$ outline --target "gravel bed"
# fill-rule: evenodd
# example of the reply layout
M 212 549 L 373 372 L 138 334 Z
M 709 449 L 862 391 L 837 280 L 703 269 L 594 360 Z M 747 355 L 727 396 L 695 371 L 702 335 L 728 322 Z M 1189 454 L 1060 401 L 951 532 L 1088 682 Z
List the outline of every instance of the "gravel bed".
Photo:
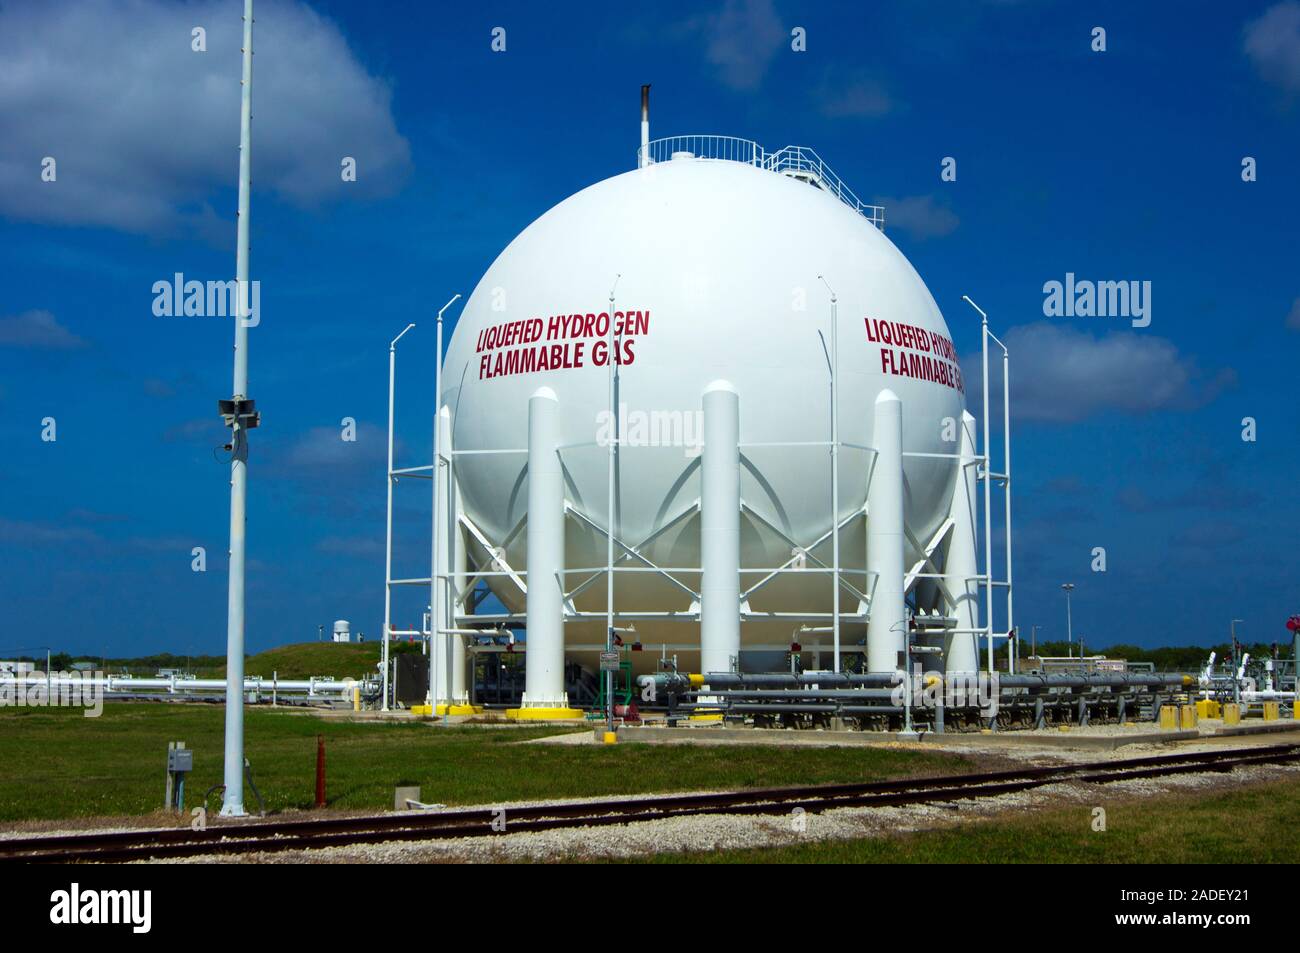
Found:
M 784 845 L 804 841 L 901 833 L 984 818 L 1012 809 L 1058 803 L 1090 803 L 1098 800 L 1100 787 L 1067 782 L 1015 794 L 939 804 L 884 808 L 844 808 L 798 818 L 790 815 L 768 816 L 705 815 L 605 826 L 431 842 L 361 845 L 317 850 L 231 856 L 215 855 L 178 859 L 176 863 L 248 862 L 259 863 L 297 863 L 542 862 L 555 859 L 632 857 L 668 851 L 701 851 Z M 1177 744 L 1137 744 L 1106 752 L 1052 748 L 965 745 L 952 753 L 992 756 L 985 770 L 1000 770 L 1009 762 L 1040 764 L 1122 761 L 1136 757 L 1222 750 L 1226 746 L 1244 748 L 1279 743 L 1266 734 Z M 1300 765 L 1237 768 L 1231 775 L 1212 772 L 1108 783 L 1106 797 L 1143 797 L 1178 790 L 1203 790 L 1296 776 Z M 182 825 L 160 814 L 142 818 L 95 818 L 21 822 L 0 833 L 0 840 L 61 834 L 130 832 L 145 827 L 173 829 Z M 454 806 L 451 810 L 505 809 L 508 824 L 510 808 L 584 803 L 612 798 L 634 801 L 677 793 L 695 794 L 720 793 L 717 789 L 516 801 Z M 298 811 L 276 815 L 274 821 L 309 820 L 321 816 L 315 811 Z M 211 818 L 209 828 L 228 827 L 233 835 L 243 825 Z M 369 816 L 373 811 L 330 812 L 327 817 Z M 888 745 L 937 752 L 937 746 L 894 743 Z
M 1067 782 L 993 798 L 967 799 L 948 803 L 879 808 L 842 808 L 818 814 L 765 816 L 711 815 L 664 819 L 629 824 L 416 843 L 362 845 L 292 852 L 186 858 L 178 863 L 244 862 L 257 863 L 500 863 L 640 857 L 662 852 L 709 851 L 788 845 L 803 842 L 899 834 L 991 818 L 1005 812 L 1072 803 L 1088 805 L 1121 797 L 1139 798 L 1181 790 L 1203 790 L 1295 777 L 1300 766 L 1272 766 L 1238 769 L 1231 776 L 1209 773 L 1115 782 L 1102 787 Z

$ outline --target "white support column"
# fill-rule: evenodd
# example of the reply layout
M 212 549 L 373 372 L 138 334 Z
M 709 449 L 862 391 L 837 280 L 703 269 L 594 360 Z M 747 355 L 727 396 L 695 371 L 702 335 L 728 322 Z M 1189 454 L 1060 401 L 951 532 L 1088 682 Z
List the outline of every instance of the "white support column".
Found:
M 869 584 L 873 586 L 868 629 L 867 652 L 868 671 L 872 673 L 900 672 L 899 657 L 905 645 L 904 580 L 904 510 L 902 452 L 902 402 L 890 389 L 883 389 L 877 397 L 874 406 L 873 442 L 876 452 L 868 489 L 867 564 Z
M 451 519 L 449 530 L 449 545 L 451 549 L 451 560 L 449 564 L 455 574 L 449 582 L 448 610 L 449 628 L 460 628 L 456 618 L 460 607 L 456 602 L 456 594 L 462 591 L 468 583 L 468 556 L 464 533 L 459 525 L 459 515 L 461 511 L 461 498 L 453 463 L 448 494 Z M 451 668 L 451 691 L 454 704 L 469 704 L 468 683 L 468 654 L 464 636 L 453 636 L 452 641 Z M 451 432 L 448 420 L 447 433 Z
M 701 673 L 731 671 L 739 656 L 740 638 L 740 604 L 739 549 L 740 511 L 739 468 L 739 408 L 737 391 L 728 381 L 718 380 L 708 384 L 703 393 L 703 442 L 701 468 Z
M 975 631 L 979 625 L 979 590 L 978 571 L 977 547 L 978 495 L 977 484 L 976 419 L 968 412 L 963 412 L 959 440 L 959 465 L 948 515 L 955 521 L 945 557 L 945 586 L 956 600 L 956 605 L 948 607 L 956 619 L 957 633 L 946 635 L 944 660 L 946 673 L 977 673 L 979 668 L 977 635 Z
M 454 571 L 451 555 L 451 542 L 457 518 L 451 493 L 451 480 L 452 452 L 450 407 L 444 405 L 439 412 L 438 428 L 439 440 L 434 477 L 438 502 L 435 527 L 437 551 L 436 567 L 439 576 L 446 576 Z M 434 579 L 432 588 L 434 629 L 433 642 L 438 647 L 439 657 L 436 668 L 438 681 L 436 696 L 438 705 L 451 705 L 454 701 L 455 656 L 454 645 L 459 639 L 439 631 L 455 628 L 451 599 L 452 586 L 446 578 Z
M 567 709 L 567 696 L 564 690 L 564 641 L 562 593 L 557 579 L 564 571 L 565 525 L 563 476 L 558 455 L 559 437 L 559 409 L 557 396 L 550 388 L 540 387 L 529 400 L 527 564 L 527 613 L 525 708 Z

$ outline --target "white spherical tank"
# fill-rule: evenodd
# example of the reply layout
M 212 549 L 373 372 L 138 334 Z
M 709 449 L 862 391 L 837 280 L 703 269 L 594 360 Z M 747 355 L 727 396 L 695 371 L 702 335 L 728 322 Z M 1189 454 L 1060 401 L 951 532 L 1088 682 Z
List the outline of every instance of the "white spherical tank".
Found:
M 530 396 L 544 386 L 558 399 L 565 497 L 576 511 L 565 534 L 566 589 L 575 588 L 606 560 L 603 529 L 607 510 L 608 369 L 605 359 L 610 292 L 617 280 L 614 312 L 620 328 L 618 398 L 620 429 L 615 530 L 619 539 L 659 567 L 699 567 L 700 417 L 702 394 L 713 381 L 727 380 L 739 396 L 742 593 L 802 547 L 811 551 L 806 566 L 830 559 L 830 285 L 837 295 L 840 468 L 841 560 L 851 584 L 866 589 L 864 520 L 851 518 L 866 502 L 875 398 L 887 387 L 903 401 L 903 453 L 951 454 L 965 404 L 961 374 L 944 319 L 919 275 L 880 229 L 837 197 L 804 181 L 747 163 L 681 157 L 606 179 L 563 201 L 524 230 L 497 258 L 469 298 L 450 343 L 443 373 L 442 403 L 449 407 L 455 451 L 527 448 Z M 463 510 L 515 568 L 524 565 L 525 532 L 513 533 L 528 511 L 527 459 L 524 455 L 467 454 L 455 461 Z M 951 458 L 904 456 L 904 511 L 907 528 L 923 544 L 946 518 L 957 469 Z M 619 575 L 615 603 L 620 612 L 691 611 L 700 573 L 676 572 L 685 589 L 651 572 Z M 748 598 L 747 612 L 829 611 L 832 590 L 827 574 L 783 575 Z M 683 646 L 699 640 L 698 623 L 637 621 L 643 641 Z M 789 643 L 793 625 L 774 617 L 742 625 L 744 643 Z M 600 641 L 604 623 L 577 621 L 565 625 L 568 643 Z M 605 582 L 597 580 L 573 601 L 578 611 L 604 610 Z M 490 584 L 508 607 L 522 608 L 519 590 L 497 576 Z M 487 553 L 471 541 L 470 561 L 482 566 Z

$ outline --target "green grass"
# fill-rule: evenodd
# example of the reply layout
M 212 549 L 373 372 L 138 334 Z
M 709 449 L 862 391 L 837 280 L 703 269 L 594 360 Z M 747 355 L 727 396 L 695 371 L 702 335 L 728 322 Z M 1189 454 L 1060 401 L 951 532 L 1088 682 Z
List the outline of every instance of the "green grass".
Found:
M 779 848 L 659 855 L 652 860 L 664 863 L 1006 864 L 1011 863 L 1164 864 L 1201 863 L 1294 863 L 1300 855 L 1300 789 L 1290 779 L 1212 792 L 1173 794 L 1144 799 L 1116 800 L 1099 787 L 1095 803 L 1050 808 L 987 820 L 967 820 L 952 828 L 853 840 L 814 842 Z M 1106 831 L 1092 831 L 1092 807 L 1106 808 Z
M 272 812 L 313 805 L 316 735 L 326 738 L 329 806 L 341 809 L 390 809 L 396 784 L 421 784 L 423 800 L 459 804 L 537 798 L 837 782 L 975 770 L 972 761 L 956 755 L 857 746 L 841 748 L 721 746 L 672 746 L 624 743 L 615 746 L 515 745 L 511 743 L 557 733 L 557 728 L 433 727 L 416 723 L 360 723 L 319 719 L 307 714 L 257 707 L 246 712 L 246 750 L 259 789 Z M 74 709 L 0 708 L 0 821 L 142 814 L 156 810 L 162 802 L 167 741 L 182 740 L 194 751 L 194 771 L 187 782 L 187 805 L 196 805 L 206 790 L 222 780 L 223 708 L 218 705 L 108 703 L 100 718 L 88 719 Z M 256 806 L 250 790 L 245 803 Z

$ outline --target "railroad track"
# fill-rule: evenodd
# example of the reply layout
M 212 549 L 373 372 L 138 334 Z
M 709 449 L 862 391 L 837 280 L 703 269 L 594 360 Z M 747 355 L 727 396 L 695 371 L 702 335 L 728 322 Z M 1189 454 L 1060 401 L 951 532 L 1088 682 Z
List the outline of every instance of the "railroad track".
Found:
M 117 862 L 314 849 L 376 843 L 413 842 L 619 824 L 708 814 L 779 815 L 801 808 L 810 814 L 837 808 L 912 805 L 1001 796 L 1060 782 L 1098 783 L 1206 772 L 1231 772 L 1234 768 L 1300 761 L 1300 743 L 981 773 L 901 780 L 607 800 L 502 809 L 450 810 L 217 826 L 200 831 L 185 829 L 149 829 L 0 840 L 0 863 Z

